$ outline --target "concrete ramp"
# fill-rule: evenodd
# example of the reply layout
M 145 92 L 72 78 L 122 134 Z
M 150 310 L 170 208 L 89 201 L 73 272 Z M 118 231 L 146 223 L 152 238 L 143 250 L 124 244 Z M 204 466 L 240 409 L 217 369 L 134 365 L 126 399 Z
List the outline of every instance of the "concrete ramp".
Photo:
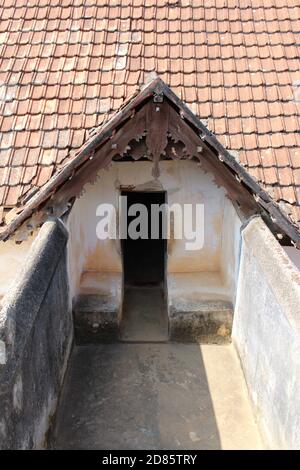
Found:
M 168 319 L 165 295 L 163 287 L 158 286 L 154 287 L 129 287 L 125 288 L 123 306 L 121 329 L 121 341 L 146 342 L 163 342 L 168 341 Z

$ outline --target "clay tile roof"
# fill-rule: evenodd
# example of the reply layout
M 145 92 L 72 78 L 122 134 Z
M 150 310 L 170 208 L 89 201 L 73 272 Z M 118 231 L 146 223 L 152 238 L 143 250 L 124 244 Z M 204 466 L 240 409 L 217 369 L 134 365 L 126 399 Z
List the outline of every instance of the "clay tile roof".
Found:
M 292 0 L 151 0 L 34 0 L 3 0 L 0 11 L 0 207 L 20 205 L 32 188 L 43 186 L 56 171 L 68 162 L 72 151 L 80 148 L 93 128 L 100 126 L 155 71 L 200 118 L 207 121 L 208 127 L 228 150 L 238 152 L 240 161 L 277 201 L 284 206 L 295 222 L 300 222 L 300 137 L 299 133 L 300 113 L 300 0 Z

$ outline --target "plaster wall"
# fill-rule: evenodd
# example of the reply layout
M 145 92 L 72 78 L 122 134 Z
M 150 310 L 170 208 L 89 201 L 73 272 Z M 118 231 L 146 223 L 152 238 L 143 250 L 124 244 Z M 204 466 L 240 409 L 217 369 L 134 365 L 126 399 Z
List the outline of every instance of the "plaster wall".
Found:
M 274 449 L 300 449 L 300 280 L 300 273 L 261 219 L 257 217 L 252 219 L 243 231 L 240 269 L 233 327 L 233 340 L 239 353 L 249 392 L 259 424 L 268 446 Z
M 2 241 L 0 243 L 0 300 L 9 291 L 12 284 L 18 275 L 26 259 L 31 246 L 36 236 L 36 234 L 20 244 L 16 244 L 14 240 Z
M 231 204 L 225 197 L 225 190 L 216 186 L 212 175 L 204 172 L 194 161 L 162 161 L 160 165 L 160 177 L 155 181 L 151 175 L 152 167 L 152 162 L 113 162 L 109 170 L 100 170 L 99 178 L 95 185 L 86 184 L 84 195 L 75 202 L 68 221 L 69 233 L 69 272 L 72 297 L 78 294 L 82 272 L 115 272 L 120 273 L 122 269 L 121 254 L 118 240 L 98 240 L 96 234 L 96 226 L 100 219 L 96 214 L 97 206 L 101 203 L 112 203 L 118 210 L 118 200 L 120 188 L 133 187 L 137 190 L 144 190 L 152 185 L 156 188 L 167 192 L 167 200 L 170 205 L 174 203 L 204 203 L 204 245 L 202 249 L 188 252 L 185 248 L 186 240 L 170 240 L 168 244 L 168 274 L 182 273 L 221 272 L 229 276 L 228 286 L 232 291 L 235 277 L 235 259 L 230 261 L 230 270 L 227 266 L 230 256 L 224 257 L 222 249 L 234 249 L 236 254 L 237 239 L 233 237 L 232 232 L 237 227 L 235 210 L 230 208 Z M 224 230 L 231 231 L 223 236 Z M 226 214 L 226 221 L 224 221 L 224 210 Z
M 226 198 L 224 205 L 221 246 L 220 271 L 222 280 L 223 288 L 227 293 L 228 298 L 234 303 L 235 302 L 240 260 L 241 240 L 241 230 L 242 222 L 233 205 L 230 200 Z
M 298 269 L 299 271 L 300 269 L 300 250 L 295 247 L 291 246 L 284 246 L 283 248 L 287 254 L 288 256 Z

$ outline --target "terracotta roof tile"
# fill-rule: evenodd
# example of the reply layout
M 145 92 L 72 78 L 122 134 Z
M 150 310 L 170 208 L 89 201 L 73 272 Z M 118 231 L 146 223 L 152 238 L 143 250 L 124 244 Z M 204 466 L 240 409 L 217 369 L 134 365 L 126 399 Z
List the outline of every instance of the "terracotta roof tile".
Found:
M 288 203 L 295 217 L 300 221 L 300 211 L 293 208 L 299 205 L 300 141 L 299 137 L 300 89 L 300 5 L 299 0 L 219 0 L 205 1 L 175 0 L 120 0 L 113 2 L 106 0 L 77 0 L 75 9 L 74 0 L 17 0 L 4 0 L 0 12 L 0 125 L 1 133 L 0 168 L 5 169 L 5 176 L 0 178 L 0 204 L 13 205 L 34 184 L 38 186 L 44 184 L 58 165 L 68 160 L 68 149 L 76 149 L 83 144 L 87 131 L 100 124 L 102 119 L 116 110 L 138 86 L 145 82 L 147 75 L 155 70 L 191 108 L 203 119 L 209 118 L 209 127 L 229 149 L 239 151 L 240 160 L 267 189 L 278 198 Z

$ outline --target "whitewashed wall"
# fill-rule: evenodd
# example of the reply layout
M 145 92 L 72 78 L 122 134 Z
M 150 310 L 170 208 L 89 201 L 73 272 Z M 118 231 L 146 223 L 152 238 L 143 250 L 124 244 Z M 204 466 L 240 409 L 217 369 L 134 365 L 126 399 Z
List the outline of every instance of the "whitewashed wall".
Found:
M 10 287 L 20 271 L 23 266 L 33 241 L 35 239 L 36 235 L 29 238 L 29 239 L 20 244 L 16 244 L 13 240 L 9 240 L 5 242 L 0 241 L 0 299 L 9 291 Z
M 297 248 L 293 246 L 284 246 L 283 248 L 291 260 L 300 271 L 300 250 Z
M 205 211 L 205 236 L 203 249 L 196 251 L 185 251 L 185 240 L 175 240 L 169 245 L 168 266 L 168 273 L 216 272 L 221 274 L 230 292 L 234 293 L 239 246 L 239 219 L 231 203 L 226 197 L 225 190 L 216 186 L 212 175 L 204 172 L 194 161 L 165 161 L 160 164 L 161 173 L 157 183 L 161 189 L 167 191 L 168 203 L 204 203 Z M 99 220 L 96 216 L 96 209 L 99 203 L 111 203 L 118 207 L 119 186 L 134 186 L 141 191 L 147 183 L 153 182 L 151 162 L 114 162 L 109 170 L 102 170 L 99 174 L 99 179 L 95 185 L 86 184 L 85 194 L 75 202 L 68 222 L 70 234 L 69 250 L 71 290 L 74 295 L 78 291 L 81 273 L 85 271 L 112 272 L 121 272 L 121 256 L 118 241 L 109 240 L 105 241 L 96 240 L 96 225 Z M 223 250 L 228 250 L 228 254 L 224 255 Z
M 243 232 L 240 270 L 233 328 L 233 339 L 240 356 L 249 391 L 260 427 L 270 448 L 283 448 L 300 449 L 300 288 L 300 273 L 260 218 L 253 218 Z
M 226 289 L 226 297 L 234 298 L 239 254 L 240 232 L 239 234 L 240 220 L 232 204 L 225 196 L 225 189 L 216 187 L 212 175 L 204 172 L 194 161 L 165 161 L 160 164 L 161 175 L 156 183 L 163 190 L 167 191 L 168 203 L 205 203 L 205 236 L 203 249 L 196 251 L 185 251 L 185 240 L 173 240 L 168 246 L 168 270 L 169 274 L 212 273 L 212 276 L 200 276 L 204 294 L 208 289 L 213 294 L 219 290 L 223 297 Z M 111 168 L 100 172 L 100 177 L 95 185 L 86 184 L 85 194 L 75 202 L 67 223 L 69 231 L 68 256 L 71 296 L 74 297 L 79 291 L 81 274 L 86 271 L 119 273 L 122 271 L 120 246 L 118 241 L 111 240 L 101 241 L 96 238 L 96 225 L 99 219 L 95 216 L 98 203 L 109 202 L 118 207 L 119 186 L 136 186 L 142 190 L 144 185 L 153 182 L 151 162 L 114 162 Z M 6 242 L 0 242 L 0 298 L 5 295 L 23 263 L 35 237 L 31 237 L 18 246 L 13 240 Z M 187 278 L 186 284 L 193 286 L 198 284 L 198 280 L 193 275 Z
M 230 200 L 226 198 L 224 206 L 223 219 L 222 233 L 221 252 L 220 267 L 223 284 L 228 293 L 228 296 L 234 304 L 236 295 L 237 284 L 239 272 L 241 241 L 241 230 L 242 222 L 233 205 Z

